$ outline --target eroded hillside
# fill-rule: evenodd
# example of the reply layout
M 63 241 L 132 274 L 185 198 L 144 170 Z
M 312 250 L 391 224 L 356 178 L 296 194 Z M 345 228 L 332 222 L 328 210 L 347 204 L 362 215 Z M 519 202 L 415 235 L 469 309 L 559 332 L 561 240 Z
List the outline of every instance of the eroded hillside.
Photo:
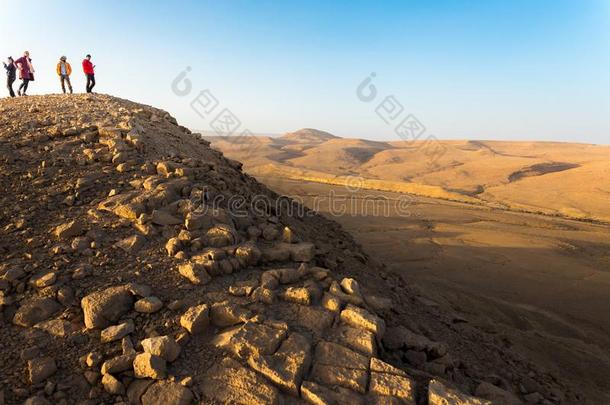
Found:
M 462 314 L 440 311 L 438 307 L 363 254 L 359 246 L 335 223 L 279 197 L 241 170 L 241 164 L 210 148 L 208 142 L 179 125 L 168 113 L 154 108 L 102 95 L 32 97 L 0 101 L 0 256 L 0 345 L 0 403 L 17 404 L 127 403 L 144 404 L 235 403 L 294 403 L 337 404 L 348 403 L 455 404 L 570 403 L 583 403 L 575 388 L 528 360 L 508 338 L 473 327 Z

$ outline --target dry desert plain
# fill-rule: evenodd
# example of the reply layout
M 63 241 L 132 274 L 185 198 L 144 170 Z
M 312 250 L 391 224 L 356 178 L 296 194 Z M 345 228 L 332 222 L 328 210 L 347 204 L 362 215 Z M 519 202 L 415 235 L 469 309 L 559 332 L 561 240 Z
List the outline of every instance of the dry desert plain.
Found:
M 597 145 L 539 142 L 442 141 L 434 150 L 413 142 L 378 142 L 356 139 L 343 139 L 321 131 L 306 129 L 280 137 L 206 137 L 229 157 L 243 162 L 245 170 L 277 192 L 296 198 L 342 224 L 371 255 L 413 285 L 417 286 L 433 305 L 450 308 L 466 314 L 464 321 L 473 323 L 495 334 L 504 334 L 532 360 L 553 370 L 581 387 L 597 403 L 608 403 L 610 384 L 610 147 Z

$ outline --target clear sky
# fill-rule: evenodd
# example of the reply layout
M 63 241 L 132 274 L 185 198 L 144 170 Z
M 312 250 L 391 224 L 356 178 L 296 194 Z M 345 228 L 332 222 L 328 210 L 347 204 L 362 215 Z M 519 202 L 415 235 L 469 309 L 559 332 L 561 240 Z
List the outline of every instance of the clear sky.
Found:
M 241 127 L 260 133 L 280 133 L 306 127 L 322 129 L 341 136 L 375 139 L 396 139 L 392 125 L 386 124 L 374 111 L 383 98 L 392 94 L 404 107 L 404 114 L 414 114 L 426 127 L 429 133 L 445 139 L 523 139 L 610 143 L 610 0 L 552 0 L 290 1 L 54 1 L 32 0 L 24 2 L 0 0 L 0 56 L 19 56 L 26 49 L 30 50 L 37 73 L 30 94 L 59 92 L 55 63 L 65 53 L 74 66 L 73 83 L 82 92 L 85 81 L 79 64 L 86 53 L 93 54 L 99 91 L 167 109 L 185 126 L 207 130 L 212 116 L 200 117 L 189 106 L 200 90 L 209 89 L 219 103 L 217 110 L 228 107 L 242 123 Z M 373 102 L 362 102 L 356 95 L 356 88 L 373 71 L 378 95 Z M 187 76 L 193 86 L 190 94 L 181 97 L 172 91 L 172 82 L 188 65 L 191 69 Z

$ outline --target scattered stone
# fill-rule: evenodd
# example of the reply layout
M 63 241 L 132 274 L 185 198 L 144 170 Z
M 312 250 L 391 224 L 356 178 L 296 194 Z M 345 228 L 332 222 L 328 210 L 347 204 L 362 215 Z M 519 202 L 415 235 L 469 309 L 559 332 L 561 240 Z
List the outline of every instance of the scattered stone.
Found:
M 125 392 L 125 388 L 123 384 L 113 376 L 110 374 L 104 374 L 101 381 L 105 391 L 113 395 L 123 395 Z
M 137 355 L 136 356 L 133 362 L 134 376 L 137 378 L 141 378 L 164 379 L 166 375 L 166 361 L 161 357 L 144 352 Z
M 102 330 L 100 335 L 102 343 L 106 343 L 114 341 L 121 339 L 134 331 L 135 327 L 133 321 L 129 320 L 120 324 L 108 327 Z
M 142 340 L 141 342 L 144 352 L 149 353 L 153 355 L 161 357 L 169 362 L 174 362 L 181 352 L 181 348 L 172 337 L 168 336 L 159 336 L 157 337 L 153 337 Z
M 131 309 L 133 302 L 132 296 L 127 286 L 115 286 L 87 295 L 81 301 L 81 305 L 83 310 L 85 326 L 90 329 L 95 328 L 103 328 L 108 326 L 115 322 L 125 313 Z
M 128 237 L 121 240 L 115 244 L 116 247 L 121 249 L 127 253 L 135 253 L 142 249 L 146 243 L 146 239 L 142 235 L 138 234 L 133 235 Z
M 33 298 L 28 300 L 23 301 L 13 318 L 13 323 L 20 326 L 26 327 L 30 327 L 39 322 L 45 321 L 46 320 L 58 312 L 61 308 L 60 304 L 56 301 L 50 298 Z
M 190 308 L 184 313 L 180 319 L 180 325 L 186 329 L 190 333 L 194 335 L 202 333 L 206 329 L 209 324 L 209 307 L 203 303 L 202 305 L 196 306 Z
M 64 224 L 60 225 L 55 228 L 53 232 L 57 238 L 64 240 L 78 236 L 82 234 L 85 230 L 84 224 L 79 221 L 75 220 Z
M 199 285 L 203 285 L 208 283 L 212 280 L 206 269 L 204 265 L 192 262 L 188 262 L 182 264 L 178 266 L 179 273 L 186 278 L 193 284 Z
M 37 384 L 45 380 L 52 375 L 57 371 L 57 367 L 54 359 L 50 357 L 40 357 L 28 361 L 29 380 L 31 384 Z
M 154 313 L 160 310 L 163 306 L 162 301 L 157 297 L 153 296 L 149 296 L 136 301 L 134 305 L 135 311 L 142 313 Z
M 115 374 L 130 370 L 133 368 L 133 363 L 136 357 L 136 353 L 129 354 L 125 354 L 114 357 L 106 361 L 102 364 L 101 371 L 102 374 L 108 374 L 106 373 Z

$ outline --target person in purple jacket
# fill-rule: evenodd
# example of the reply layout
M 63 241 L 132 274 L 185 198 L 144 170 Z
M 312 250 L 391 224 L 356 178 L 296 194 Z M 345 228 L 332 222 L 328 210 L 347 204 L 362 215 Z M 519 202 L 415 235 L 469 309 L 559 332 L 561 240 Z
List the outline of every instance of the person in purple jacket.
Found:
M 28 51 L 25 51 L 23 56 L 15 60 L 15 64 L 19 72 L 19 78 L 23 81 L 18 90 L 18 96 L 26 96 L 27 91 L 29 82 L 34 80 L 34 69 L 29 56 L 30 55 Z

